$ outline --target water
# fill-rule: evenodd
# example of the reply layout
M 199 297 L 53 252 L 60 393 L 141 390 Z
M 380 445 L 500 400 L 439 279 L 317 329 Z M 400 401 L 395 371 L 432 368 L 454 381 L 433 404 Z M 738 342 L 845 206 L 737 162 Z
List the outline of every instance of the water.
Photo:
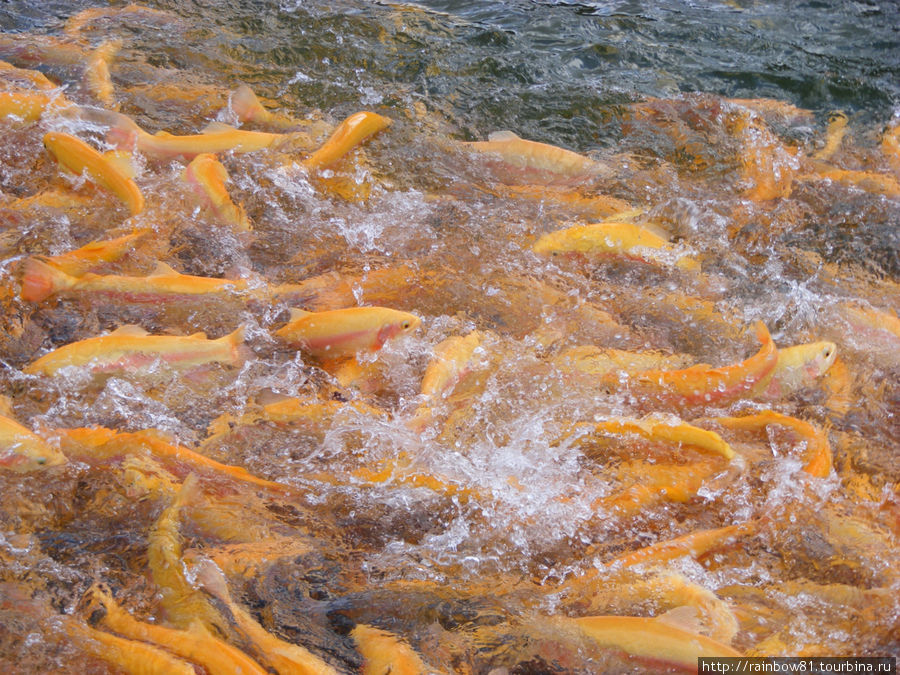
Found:
M 48 115 L 35 124 L 1 123 L 0 298 L 4 305 L 0 384 L 12 417 L 71 455 L 69 465 L 26 474 L 0 472 L 0 662 L 38 673 L 74 664 L 98 673 L 109 667 L 66 631 L 63 616 L 84 617 L 88 588 L 102 581 L 134 617 L 159 623 L 173 622 L 148 555 L 159 520 L 192 472 L 201 478 L 179 512 L 186 585 L 197 588 L 193 560 L 210 557 L 224 571 L 233 597 L 269 630 L 306 647 L 343 672 L 362 664 L 350 631 L 361 622 L 402 636 L 433 668 L 456 672 L 643 672 L 651 664 L 596 644 L 565 619 L 591 615 L 656 616 L 688 604 L 697 616 L 685 626 L 752 655 L 898 654 L 898 338 L 900 222 L 897 160 L 882 149 L 882 135 L 900 111 L 900 11 L 887 2 L 774 3 L 736 0 L 722 3 L 628 2 L 329 2 L 153 3 L 154 12 L 110 12 L 89 18 L 58 50 L 47 46 L 88 3 L 3 3 L 0 57 L 46 73 L 77 104 L 99 106 L 82 73 L 91 49 L 113 36 L 124 42 L 109 66 L 118 109 L 150 132 L 196 133 L 212 120 L 237 123 L 228 103 L 237 84 L 248 83 L 272 111 L 309 136 L 295 148 L 220 155 L 231 196 L 242 203 L 255 231 L 234 231 L 201 207 L 181 178 L 186 160 L 137 157 L 137 179 L 148 205 L 135 217 L 87 180 L 63 176 L 40 143 L 45 131 L 67 131 L 107 150 L 104 117 Z M 256 294 L 159 306 L 77 292 L 34 303 L 20 298 L 20 261 L 31 255 L 52 255 L 140 228 L 150 230 L 132 252 L 98 272 L 145 276 L 160 259 L 184 274 L 245 279 Z M 131 322 L 155 333 L 224 335 L 245 326 L 244 363 L 95 376 L 74 368 L 54 378 L 23 372 L 42 353 Z M 728 367 L 758 352 L 754 321 L 765 323 L 779 348 L 821 340 L 834 341 L 839 358 L 827 372 L 786 393 L 729 396 L 728 382 L 676 398 L 633 374 L 702 363 Z M 356 369 L 320 363 L 274 338 L 292 306 L 318 311 L 379 304 L 421 316 L 421 328 L 357 359 Z M 584 260 L 536 255 L 530 248 L 545 233 L 603 219 L 631 205 L 642 210 L 625 217 L 670 240 L 701 269 L 677 269 L 672 251 Z M 545 188 L 516 185 L 516 169 L 480 161 L 455 142 L 480 141 L 499 129 L 582 153 L 605 170 Z M 393 124 L 366 142 L 356 161 L 317 177 L 302 162 L 346 115 L 366 109 L 388 116 Z M 459 377 L 430 400 L 422 391 L 423 376 L 447 339 L 475 332 L 479 339 Z M 751 529 L 740 538 L 631 566 L 626 556 L 654 544 L 735 524 Z M 736 454 L 730 461 L 698 446 L 650 439 L 685 422 L 720 433 Z M 101 460 L 60 430 L 91 425 L 125 433 Z M 177 444 L 251 473 L 227 479 L 206 464 L 138 450 Z M 770 410 L 801 421 L 734 430 L 712 418 Z M 824 155 L 830 113 L 847 117 L 844 139 Z M 809 457 L 828 438 L 832 467 L 816 477 Z M 220 603 L 200 594 L 226 615 L 222 636 L 250 651 Z M 82 195 L 60 204 L 48 198 L 50 189 Z M 283 282 L 299 285 L 279 297 L 262 295 Z M 630 431 L 597 430 L 620 420 Z M 286 495 L 258 478 L 291 487 Z M 19 48 L 44 49 L 37 60 Z

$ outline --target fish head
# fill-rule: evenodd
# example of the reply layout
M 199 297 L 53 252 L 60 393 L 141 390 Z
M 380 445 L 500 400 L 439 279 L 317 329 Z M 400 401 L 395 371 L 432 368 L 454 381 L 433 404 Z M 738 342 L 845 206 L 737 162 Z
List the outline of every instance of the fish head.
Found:
M 823 375 L 833 364 L 837 355 L 837 347 L 835 343 L 826 341 L 809 344 L 810 354 L 810 358 L 807 364 L 807 369 L 809 373 L 815 377 Z
M 0 457 L 0 470 L 5 470 L 17 473 L 26 473 L 64 464 L 68 461 L 65 455 L 51 446 L 44 443 L 40 444 L 22 443 L 18 447 L 14 447 Z
M 376 349 L 380 349 L 387 341 L 401 335 L 413 333 L 421 323 L 421 319 L 415 315 L 410 313 L 394 310 L 387 310 L 377 334 L 376 341 Z

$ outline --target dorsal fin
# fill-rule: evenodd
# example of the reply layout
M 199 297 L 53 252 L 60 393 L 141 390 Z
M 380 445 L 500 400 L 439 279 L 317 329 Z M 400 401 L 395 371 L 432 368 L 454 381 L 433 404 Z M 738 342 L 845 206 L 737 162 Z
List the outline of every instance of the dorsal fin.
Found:
M 201 134 L 221 133 L 225 132 L 238 131 L 235 127 L 219 121 L 212 121 L 201 130 Z
M 513 132 L 508 130 L 499 130 L 501 131 L 496 131 L 489 134 L 488 139 L 491 142 L 521 140 L 521 138 Z
M 147 276 L 151 277 L 181 276 L 180 273 L 167 264 L 161 261 L 157 261 L 156 265 L 152 273 Z
M 131 324 L 126 324 L 109 333 L 109 335 L 112 335 L 128 337 L 142 337 L 150 334 L 140 326 Z
M 186 336 L 190 338 L 203 339 L 207 339 L 207 336 L 205 332 L 201 331 L 196 333 Z
M 164 138 L 172 138 L 175 136 L 174 135 L 168 132 L 160 130 L 160 131 L 155 132 L 153 135 L 157 137 Z
M 654 618 L 654 620 L 693 634 L 698 634 L 703 632 L 703 626 L 699 618 L 698 610 L 694 607 L 685 605 L 674 608 Z
M 310 315 L 313 313 L 297 308 L 289 308 L 290 317 L 290 321 L 294 321 Z

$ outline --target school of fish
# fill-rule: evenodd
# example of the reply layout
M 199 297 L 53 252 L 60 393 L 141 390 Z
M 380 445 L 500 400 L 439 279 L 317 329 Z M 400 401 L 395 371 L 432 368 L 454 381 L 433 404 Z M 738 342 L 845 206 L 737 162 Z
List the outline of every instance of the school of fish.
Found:
M 823 120 L 786 102 L 696 94 L 636 101 L 617 110 L 623 140 L 663 136 L 669 153 L 578 152 L 496 130 L 485 140 L 466 140 L 424 103 L 337 115 L 286 109 L 227 76 L 203 83 L 154 64 L 128 44 L 133 29 L 179 30 L 178 16 L 138 5 L 83 9 L 56 35 L 0 34 L 0 527 L 0 662 L 9 672 L 242 673 L 525 673 L 696 672 L 698 656 L 900 655 L 900 281 L 894 272 L 827 256 L 808 240 L 841 202 L 896 223 L 900 209 L 900 122 L 872 132 L 839 111 Z M 803 142 L 789 132 L 800 124 L 817 130 Z

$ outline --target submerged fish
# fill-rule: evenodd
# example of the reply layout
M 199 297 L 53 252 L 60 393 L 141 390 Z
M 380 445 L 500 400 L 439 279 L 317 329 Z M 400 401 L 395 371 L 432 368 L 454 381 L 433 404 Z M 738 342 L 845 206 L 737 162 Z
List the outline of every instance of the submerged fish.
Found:
M 753 391 L 756 386 L 770 375 L 777 363 L 777 348 L 764 324 L 758 322 L 756 326 L 757 337 L 762 345 L 757 354 L 737 364 L 716 368 L 703 364 L 680 370 L 648 370 L 629 375 L 622 380 L 615 374 L 605 376 L 600 379 L 604 384 L 614 389 L 624 386 L 643 400 L 668 403 L 680 406 L 723 405 L 732 402 Z
M 404 641 L 387 631 L 363 624 L 357 624 L 350 634 L 356 644 L 358 650 L 365 660 L 362 669 L 362 675 L 383 675 L 387 673 L 399 675 L 422 675 L 439 672 L 427 666 L 418 654 Z
M 218 339 L 208 340 L 203 332 L 188 336 L 151 335 L 138 326 L 124 326 L 109 334 L 83 340 L 63 346 L 41 357 L 24 368 L 23 372 L 30 374 L 55 375 L 60 369 L 71 366 L 88 366 L 93 373 L 134 373 L 158 362 L 171 368 L 186 369 L 211 363 L 219 363 L 236 367 L 242 363 L 243 326 Z
M 36 470 L 46 467 L 60 465 L 67 462 L 67 457 L 39 436 L 9 417 L 0 414 L 0 470 L 4 470 L 22 473 Z
M 252 226 L 241 204 L 235 204 L 231 198 L 225 186 L 225 182 L 229 180 L 229 176 L 224 166 L 210 153 L 201 153 L 196 156 L 185 169 L 182 175 L 185 182 L 189 184 L 212 212 L 216 218 L 242 232 L 252 231 Z
M 510 131 L 500 131 L 489 134 L 489 141 L 467 142 L 460 144 L 464 148 L 482 154 L 487 158 L 496 158 L 502 166 L 499 178 L 504 182 L 517 185 L 528 184 L 556 185 L 561 184 L 577 184 L 599 176 L 607 175 L 610 171 L 608 167 L 585 156 L 553 145 L 523 139 Z
M 652 618 L 621 616 L 594 616 L 570 619 L 593 640 L 603 646 L 622 650 L 635 657 L 663 664 L 668 667 L 688 672 L 697 672 L 698 657 L 738 657 L 740 653 L 727 645 L 700 634 L 684 630 L 661 617 Z
M 22 285 L 22 298 L 31 302 L 39 302 L 54 294 L 95 294 L 114 298 L 133 303 L 163 303 L 184 302 L 191 299 L 206 301 L 240 294 L 248 291 L 248 282 L 244 280 L 229 280 L 180 274 L 161 261 L 151 275 L 140 277 L 86 273 L 79 277 L 74 277 L 36 258 L 29 258 L 25 264 Z
M 212 560 L 204 559 L 194 566 L 192 572 L 201 587 L 217 599 L 227 608 L 238 631 L 253 646 L 263 662 L 269 664 L 280 675 L 337 675 L 338 671 L 303 647 L 283 640 L 268 631 L 245 609 L 233 600 L 222 572 Z
M 43 137 L 44 145 L 66 169 L 78 175 L 85 173 L 93 180 L 117 196 L 129 209 L 132 215 L 140 213 L 144 206 L 144 199 L 140 190 L 131 178 L 124 174 L 118 166 L 76 137 L 60 132 L 50 132 Z
M 592 259 L 621 258 L 693 271 L 699 270 L 700 266 L 697 261 L 646 228 L 633 224 L 617 222 L 606 222 L 594 224 L 576 226 L 543 235 L 531 248 L 537 253 L 545 255 L 580 254 Z
M 353 307 L 344 309 L 319 312 L 308 312 L 297 309 L 291 309 L 291 321 L 277 331 L 275 335 L 289 344 L 299 347 L 317 359 L 335 360 L 354 356 L 358 351 L 377 351 L 389 340 L 399 335 L 413 332 L 421 322 L 420 318 L 413 314 L 383 307 Z
M 54 95 L 36 92 L 0 92 L 0 118 L 14 116 L 22 119 L 27 122 L 37 121 L 46 112 L 55 110 L 72 105 L 61 95 Z
M 132 120 L 125 115 L 114 114 L 107 138 L 112 143 L 121 148 L 128 149 L 135 147 L 142 153 L 155 159 L 165 160 L 180 157 L 191 159 L 200 154 L 226 152 L 244 153 L 279 147 L 296 142 L 308 146 L 309 140 L 305 134 L 299 132 L 284 134 L 279 134 L 237 129 L 226 124 L 215 122 L 208 125 L 203 133 L 178 136 L 162 131 L 152 134 L 143 130 Z
M 79 248 L 69 252 L 53 256 L 41 256 L 41 261 L 73 277 L 80 277 L 105 263 L 118 261 L 133 249 L 136 242 L 149 233 L 150 229 L 142 229 L 113 239 L 91 242 Z
M 200 665 L 213 675 L 267 675 L 267 671 L 243 652 L 224 641 L 212 635 L 198 623 L 193 623 L 187 629 L 182 630 L 136 620 L 115 601 L 109 591 L 101 585 L 96 584 L 86 593 L 86 604 L 88 609 L 101 614 L 99 621 L 101 625 L 127 638 L 157 645 L 176 655 Z

